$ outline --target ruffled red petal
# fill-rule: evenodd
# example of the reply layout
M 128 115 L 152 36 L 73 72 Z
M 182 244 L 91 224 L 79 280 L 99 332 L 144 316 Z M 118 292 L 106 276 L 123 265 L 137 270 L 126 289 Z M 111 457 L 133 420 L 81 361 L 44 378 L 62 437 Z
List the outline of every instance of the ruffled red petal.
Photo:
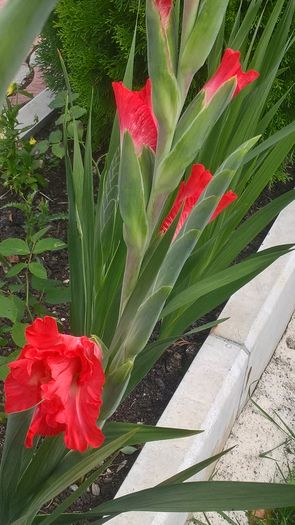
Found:
M 5 409 L 7 413 L 11 413 L 26 410 L 33 407 L 39 403 L 42 399 L 41 392 L 41 384 L 48 379 L 49 375 L 48 367 L 43 362 L 24 359 L 20 356 L 18 360 L 9 364 L 10 372 L 4 384 L 5 396 L 6 396 Z
M 145 87 L 140 91 L 132 91 L 125 87 L 122 82 L 116 82 L 112 83 L 115 96 L 119 119 L 121 135 L 128 130 L 134 142 L 137 154 L 140 154 L 144 146 L 148 146 L 155 151 L 157 146 L 157 141 L 158 135 L 156 118 L 153 113 L 151 95 L 151 82 L 148 80 Z
M 36 407 L 30 426 L 27 433 L 25 441 L 25 446 L 30 449 L 33 445 L 34 438 L 37 434 L 37 436 L 53 436 L 57 435 L 65 430 L 65 425 L 58 422 L 57 419 L 57 415 L 61 407 L 60 401 L 56 398 L 55 401 L 51 400 L 50 402 L 44 401 Z
M 104 437 L 97 423 L 102 400 L 102 390 L 104 383 L 104 374 L 102 364 L 102 353 L 100 348 L 92 341 L 85 337 L 75 337 L 58 333 L 55 321 L 46 318 L 36 320 L 28 331 L 28 339 L 30 343 L 24 347 L 18 360 L 10 364 L 10 373 L 5 381 L 6 409 L 8 413 L 21 411 L 36 406 L 34 414 L 27 434 L 25 443 L 28 448 L 32 446 L 35 435 L 46 436 L 52 436 L 64 431 L 66 447 L 81 451 L 90 446 L 97 447 L 102 444 Z
M 58 331 L 57 323 L 55 319 L 49 316 L 42 318 L 37 318 L 30 326 L 26 328 L 26 339 L 29 344 L 40 349 L 46 349 L 54 346 L 59 343 L 60 339 L 60 335 Z
M 86 338 L 81 338 L 83 344 L 80 348 L 80 353 L 77 348 L 76 358 L 69 361 L 66 359 L 50 362 L 50 366 L 53 380 L 48 384 L 43 386 L 43 394 L 45 398 L 49 400 L 58 397 L 61 401 L 63 409 L 56 415 L 56 420 L 65 426 L 65 443 L 68 448 L 83 451 L 89 446 L 97 447 L 101 445 L 104 439 L 102 432 L 97 426 L 97 421 L 102 400 L 102 390 L 104 382 L 104 376 L 100 361 L 97 358 L 97 346 Z

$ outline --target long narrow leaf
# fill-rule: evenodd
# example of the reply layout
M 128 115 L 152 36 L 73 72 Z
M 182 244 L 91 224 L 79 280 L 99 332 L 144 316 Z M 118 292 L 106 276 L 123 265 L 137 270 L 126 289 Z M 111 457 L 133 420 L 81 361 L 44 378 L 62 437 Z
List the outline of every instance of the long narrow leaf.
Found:
M 0 32 L 1 36 L 0 45 L 0 77 L 1 81 L 0 94 L 0 104 L 2 105 L 4 95 L 8 84 L 12 81 L 31 46 L 35 37 L 39 34 L 47 18 L 57 2 L 57 0 L 31 0 L 27 2 L 25 8 L 23 0 L 10 0 L 1 8 L 0 15 Z M 17 37 L 12 39 L 11 29 Z
M 204 295 L 225 285 L 236 279 L 242 278 L 245 274 L 250 274 L 255 271 L 259 272 L 274 261 L 278 256 L 286 254 L 292 247 L 292 245 L 289 245 L 262 251 L 257 254 L 238 264 L 209 277 L 185 290 L 172 299 L 165 308 L 163 312 L 163 317 L 164 317 L 181 307 L 192 303 Z
M 158 427 L 128 423 L 114 422 L 108 422 L 104 427 L 104 433 L 105 433 L 107 442 L 118 438 L 136 429 L 136 434 L 130 438 L 127 444 L 129 445 L 133 445 L 145 443 L 153 441 L 157 441 L 182 438 L 189 437 L 201 433 L 201 430 L 191 430 L 174 428 Z
M 294 505 L 295 496 L 295 486 L 286 484 L 249 483 L 245 482 L 222 482 L 210 481 L 208 482 L 201 482 L 165 485 L 141 491 L 118 498 L 100 505 L 93 510 L 84 514 L 83 518 L 100 517 L 106 515 L 134 511 L 169 512 L 199 512 L 243 510 L 255 510 L 259 508 L 281 508 Z

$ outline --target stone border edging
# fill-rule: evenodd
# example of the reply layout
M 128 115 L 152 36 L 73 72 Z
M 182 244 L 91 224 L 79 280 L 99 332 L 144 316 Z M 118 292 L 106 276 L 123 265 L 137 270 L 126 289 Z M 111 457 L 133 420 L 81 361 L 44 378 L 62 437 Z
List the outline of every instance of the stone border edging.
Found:
M 230 317 L 229 321 L 217 326 L 208 337 L 190 367 L 158 422 L 158 426 L 205 429 L 204 433 L 193 437 L 165 442 L 148 443 L 143 449 L 119 490 L 117 497 L 153 486 L 180 471 L 222 450 L 229 435 L 237 415 L 246 402 L 250 384 L 260 378 L 285 330 L 295 308 L 295 251 L 282 257 L 266 270 L 231 297 L 220 316 Z M 295 201 L 282 211 L 262 244 L 261 250 L 280 244 L 295 243 Z M 114 525 L 184 525 L 188 514 L 132 512 L 114 518 L 109 522 Z M 196 480 L 207 480 L 213 470 L 213 465 L 194 478 Z
M 19 127 L 22 129 L 27 127 L 29 128 L 25 132 L 21 133 L 21 138 L 27 138 L 39 131 L 46 123 L 54 111 L 54 110 L 49 107 L 50 102 L 55 98 L 55 94 L 47 88 L 37 95 L 20 109 L 18 118 L 19 122 Z

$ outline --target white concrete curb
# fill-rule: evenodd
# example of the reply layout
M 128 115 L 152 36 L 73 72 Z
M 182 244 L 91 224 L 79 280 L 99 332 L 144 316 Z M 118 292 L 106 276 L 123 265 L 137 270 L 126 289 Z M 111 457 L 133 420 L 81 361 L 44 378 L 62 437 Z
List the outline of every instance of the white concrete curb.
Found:
M 228 302 L 220 317 L 230 317 L 229 321 L 216 327 L 208 337 L 158 422 L 159 426 L 199 429 L 206 430 L 203 434 L 186 439 L 146 444 L 118 492 L 117 497 L 153 486 L 180 471 L 222 450 L 229 435 L 237 415 L 245 403 L 250 384 L 259 378 L 270 360 L 295 308 L 295 251 L 282 258 L 234 295 Z M 287 207 L 278 217 L 262 245 L 263 249 L 280 244 L 295 243 L 295 202 Z M 138 513 L 132 512 L 117 517 L 109 522 L 116 525 L 185 525 L 187 514 L 159 513 Z M 207 480 L 214 468 L 210 467 L 194 479 Z
M 40 130 L 46 123 L 48 119 L 52 114 L 54 110 L 49 107 L 50 102 L 57 96 L 48 89 L 45 89 L 30 101 L 22 108 L 20 109 L 18 118 L 19 122 L 19 126 L 21 129 L 29 127 L 29 129 L 21 134 L 21 138 L 26 138 L 30 136 Z

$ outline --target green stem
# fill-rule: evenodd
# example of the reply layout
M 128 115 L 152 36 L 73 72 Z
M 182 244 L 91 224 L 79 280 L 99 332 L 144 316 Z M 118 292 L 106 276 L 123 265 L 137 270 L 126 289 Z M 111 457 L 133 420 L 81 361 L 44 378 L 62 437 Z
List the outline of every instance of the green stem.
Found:
M 150 239 L 152 238 L 155 232 L 155 230 L 158 226 L 159 221 L 167 198 L 167 194 L 160 194 L 154 197 L 153 198 L 153 193 L 152 193 L 150 201 L 149 201 L 147 213 L 148 213 L 148 219 L 150 226 Z
M 143 258 L 143 256 L 137 252 L 139 251 L 133 249 L 129 247 L 127 253 L 123 282 L 122 289 L 120 309 L 120 318 L 133 290 L 138 278 Z
M 31 321 L 33 321 L 33 317 L 32 313 L 30 309 L 29 302 L 30 291 L 29 274 L 29 270 L 27 267 L 26 272 L 25 278 L 26 282 L 26 300 L 25 302 L 27 311 L 30 317 Z M 31 262 L 33 255 L 32 251 L 31 251 L 28 262 L 28 267 Z

